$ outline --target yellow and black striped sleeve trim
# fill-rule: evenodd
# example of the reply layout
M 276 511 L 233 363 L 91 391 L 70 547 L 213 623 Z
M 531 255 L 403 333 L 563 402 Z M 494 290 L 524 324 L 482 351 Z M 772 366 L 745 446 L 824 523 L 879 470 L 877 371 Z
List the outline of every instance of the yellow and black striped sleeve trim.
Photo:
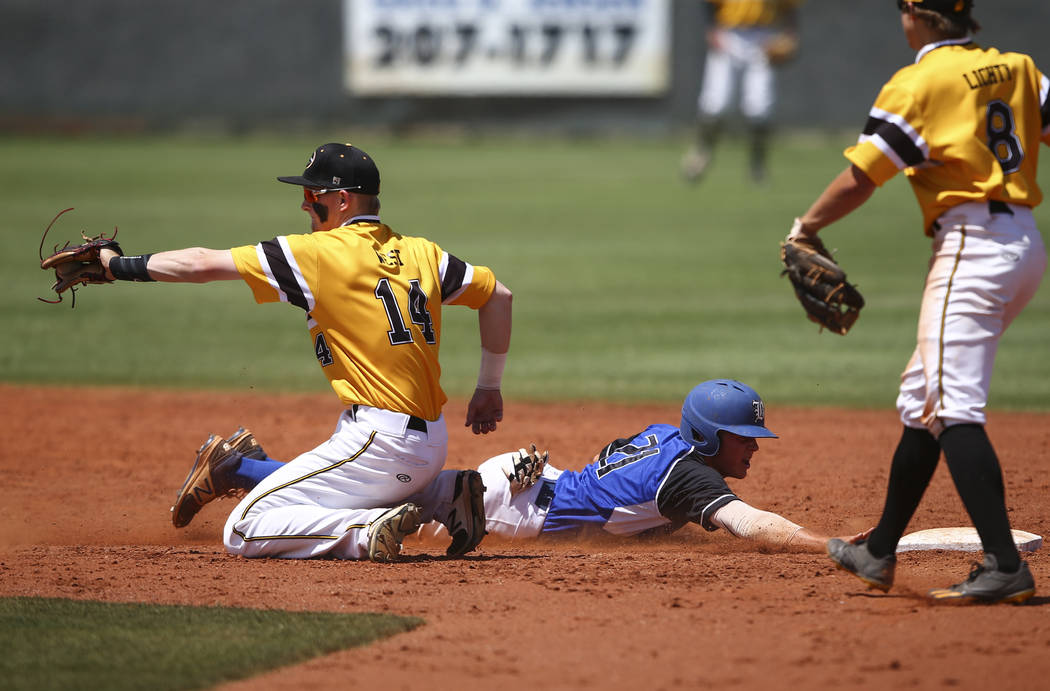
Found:
M 257 302 L 288 302 L 308 312 L 315 307 L 315 298 L 304 273 L 304 269 L 315 268 L 316 246 L 308 236 L 279 236 L 255 245 L 236 247 L 231 250 L 238 271 L 250 287 Z
M 447 252 L 443 252 L 438 269 L 441 287 L 441 304 L 454 304 L 467 306 L 476 309 L 484 305 L 495 289 L 495 277 L 491 270 L 486 267 L 472 265 Z
M 1040 83 L 1040 108 L 1043 141 L 1047 141 L 1050 137 L 1050 80 L 1044 75 L 1039 73 Z

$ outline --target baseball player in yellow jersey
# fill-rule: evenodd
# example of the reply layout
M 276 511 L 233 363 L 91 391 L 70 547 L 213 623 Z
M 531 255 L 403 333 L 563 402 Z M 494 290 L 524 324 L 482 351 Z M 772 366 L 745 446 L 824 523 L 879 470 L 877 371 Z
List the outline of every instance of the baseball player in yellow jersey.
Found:
M 900 70 L 882 87 L 857 144 L 844 152 L 850 164 L 794 224 L 789 236 L 812 235 L 856 209 L 881 185 L 902 170 L 913 186 L 933 252 L 920 310 L 917 346 L 903 374 L 897 404 L 904 430 L 893 458 L 883 515 L 865 544 L 852 545 L 832 539 L 827 547 L 833 562 L 878 589 L 889 590 L 894 577 L 894 550 L 928 485 L 943 450 L 954 484 L 981 538 L 986 558 L 962 583 L 929 592 L 938 601 L 1020 602 L 1034 595 L 1034 579 L 1013 543 L 1005 502 L 1001 467 L 983 426 L 992 368 L 1001 335 L 1034 294 L 1046 269 L 1046 251 L 1031 210 L 1042 198 L 1036 179 L 1040 143 L 1050 144 L 1050 82 L 1027 55 L 980 47 L 969 36 L 979 28 L 971 16 L 972 0 L 898 0 L 903 31 L 911 48 L 918 52 L 914 63 Z
M 442 305 L 457 304 L 478 310 L 482 352 L 478 384 L 468 408 L 466 423 L 476 434 L 492 432 L 502 418 L 501 379 L 511 332 L 511 294 L 486 267 L 470 265 L 426 239 L 399 235 L 379 220 L 379 171 L 371 157 L 354 145 L 331 143 L 316 148 L 302 176 L 280 177 L 280 181 L 303 187 L 302 209 L 310 216 L 311 233 L 276 237 L 255 245 L 223 250 L 195 248 L 131 257 L 105 253 L 103 263 L 115 279 L 196 282 L 240 279 L 248 284 L 257 302 L 286 302 L 305 311 L 313 353 L 344 408 L 330 439 L 274 471 L 258 471 L 261 482 L 241 480 L 247 493 L 226 522 L 223 539 L 229 553 L 249 557 L 308 558 L 322 556 L 392 562 L 398 558 L 402 538 L 430 519 L 444 522 L 453 538 L 448 554 L 458 555 L 474 549 L 484 535 L 483 483 L 476 471 L 442 471 L 448 445 L 442 407 L 447 399 L 439 384 Z M 258 444 L 250 433 L 240 430 L 227 440 L 213 434 L 202 447 L 171 511 L 176 528 L 187 523 L 206 500 L 240 489 L 216 484 L 218 467 L 253 462 Z M 432 483 L 442 483 L 452 500 L 440 506 L 421 506 L 411 501 Z
M 787 41 L 797 46 L 797 7 L 803 0 L 705 0 L 708 15 L 707 50 L 698 104 L 696 140 L 681 159 L 681 173 L 688 182 L 698 181 L 708 169 L 735 93 L 739 89 L 740 111 L 746 121 L 750 139 L 750 174 L 757 183 L 765 179 L 768 141 L 775 98 L 775 59 L 769 49 L 774 42 Z M 780 60 L 789 56 L 781 54 Z

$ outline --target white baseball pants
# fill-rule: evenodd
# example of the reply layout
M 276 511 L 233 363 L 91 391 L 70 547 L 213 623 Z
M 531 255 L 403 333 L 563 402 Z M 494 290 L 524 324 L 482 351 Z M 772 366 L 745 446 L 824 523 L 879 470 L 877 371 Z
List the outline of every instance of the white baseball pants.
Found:
M 726 113 L 734 97 L 738 83 L 740 88 L 740 111 L 748 119 L 754 121 L 767 121 L 771 116 L 775 95 L 774 70 L 770 65 L 764 49 L 765 42 L 774 34 L 768 29 L 752 29 L 721 30 L 724 50 L 708 49 L 706 57 L 698 105 L 699 115 L 711 118 L 716 118 Z
M 540 535 L 547 513 L 547 507 L 541 508 L 536 505 L 536 499 L 541 489 L 542 481 L 515 495 L 511 494 L 508 474 L 517 455 L 515 451 L 490 458 L 478 467 L 485 487 L 484 502 L 486 514 L 486 530 L 488 534 L 507 539 L 519 539 L 534 538 Z M 422 501 L 435 507 L 434 522 L 424 524 L 419 531 L 422 537 L 434 538 L 447 535 L 447 530 L 439 522 L 452 495 L 453 485 L 443 481 L 446 474 L 454 476 L 456 471 L 444 471 L 438 481 L 434 483 L 425 491 Z M 541 478 L 554 482 L 564 472 L 548 464 L 544 468 Z
M 936 436 L 948 425 L 969 423 L 984 424 L 994 359 L 1002 334 L 1035 294 L 1047 265 L 1046 250 L 1029 207 L 1010 204 L 1012 213 L 991 213 L 987 202 L 957 205 L 937 220 L 941 228 L 936 234 L 919 317 L 916 348 L 902 376 L 897 405 L 903 423 L 908 427 L 927 428 Z
M 365 559 L 368 555 L 368 527 L 379 515 L 419 494 L 435 480 L 446 461 L 447 431 L 443 416 L 436 421 L 426 423 L 426 433 L 408 428 L 409 415 L 359 405 L 355 413 L 343 412 L 330 439 L 288 463 L 263 480 L 237 506 L 224 525 L 224 543 L 229 554 L 251 557 L 307 558 L 325 556 L 347 559 Z

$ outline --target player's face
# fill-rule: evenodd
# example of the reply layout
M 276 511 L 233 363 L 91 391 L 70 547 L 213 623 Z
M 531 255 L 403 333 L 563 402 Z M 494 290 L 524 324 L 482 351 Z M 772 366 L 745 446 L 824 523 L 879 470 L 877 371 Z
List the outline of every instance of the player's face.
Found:
M 753 454 L 759 450 L 758 442 L 752 438 L 740 436 L 726 431 L 719 432 L 720 444 L 718 453 L 707 461 L 707 464 L 715 469 L 723 476 L 741 479 L 746 477 Z
M 311 231 L 329 230 L 335 226 L 338 215 L 335 211 L 342 198 L 342 194 L 335 190 L 312 190 L 304 187 L 304 197 L 300 208 L 309 215 L 311 224 Z
M 921 49 L 928 41 L 927 37 L 920 31 L 926 26 L 911 10 L 909 5 L 905 5 L 901 12 L 901 25 L 910 48 L 917 51 Z

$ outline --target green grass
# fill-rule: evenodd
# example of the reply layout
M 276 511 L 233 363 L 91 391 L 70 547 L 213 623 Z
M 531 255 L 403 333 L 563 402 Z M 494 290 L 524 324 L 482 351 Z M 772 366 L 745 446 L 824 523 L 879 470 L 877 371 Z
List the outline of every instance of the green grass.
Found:
M 919 231 L 919 211 L 905 180 L 894 179 L 860 210 L 823 234 L 869 303 L 848 337 L 822 333 L 805 319 L 779 266 L 777 246 L 792 222 L 845 164 L 840 152 L 855 136 L 783 136 L 775 142 L 770 185 L 759 189 L 748 184 L 742 143 L 727 140 L 708 179 L 693 188 L 676 176 L 681 139 L 409 138 L 378 136 L 354 140 L 376 157 L 383 173 L 383 219 L 401 233 L 427 236 L 468 261 L 490 266 L 515 295 L 514 337 L 503 390 L 508 399 L 678 400 L 697 381 L 726 375 L 747 381 L 773 403 L 892 407 L 900 372 L 910 355 L 930 242 Z M 119 284 L 82 290 L 75 310 L 40 303 L 52 279 L 36 268 L 40 232 L 58 209 L 76 206 L 52 231 L 48 247 L 85 229 L 91 235 L 118 225 L 121 244 L 132 253 L 191 246 L 228 247 L 305 229 L 297 191 L 273 181 L 275 175 L 301 172 L 311 149 L 329 134 L 318 137 L 0 139 L 0 159 L 7 252 L 0 260 L 7 287 L 0 297 L 5 326 L 0 339 L 0 381 L 197 388 L 326 391 L 298 311 L 283 305 L 256 306 L 242 283 L 189 286 Z M 993 408 L 1050 410 L 1050 358 L 1045 358 L 1050 312 L 1050 290 L 1045 286 L 1003 339 L 991 396 Z M 476 376 L 478 341 L 475 313 L 456 307 L 446 311 L 442 356 L 445 388 L 453 395 L 469 394 Z M 1044 230 L 1050 227 L 1050 206 L 1036 209 Z
M 206 688 L 224 682 L 250 677 L 267 671 L 411 630 L 423 622 L 418 619 L 379 614 L 344 614 L 224 608 L 101 603 L 45 598 L 0 598 L 0 676 L 3 689 L 34 691 L 86 689 L 169 691 Z

